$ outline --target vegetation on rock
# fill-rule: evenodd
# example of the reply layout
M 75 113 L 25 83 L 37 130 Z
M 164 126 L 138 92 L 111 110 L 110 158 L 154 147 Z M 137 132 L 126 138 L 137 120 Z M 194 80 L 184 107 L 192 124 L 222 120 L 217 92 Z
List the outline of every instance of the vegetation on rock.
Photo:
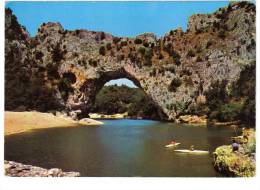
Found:
M 254 126 L 255 120 L 255 64 L 247 65 L 240 74 L 239 79 L 235 82 L 233 84 L 230 90 L 228 90 L 227 81 L 220 81 L 222 82 L 217 81 L 213 83 L 210 89 L 206 94 L 208 110 L 209 119 L 216 119 L 223 122 L 228 121 L 241 120 L 241 121 Z
M 97 95 L 96 98 L 95 103 L 91 111 L 93 112 L 105 114 L 110 114 L 123 113 L 128 112 L 128 116 L 135 118 L 139 117 L 143 118 L 154 119 L 158 119 L 160 118 L 157 112 L 157 108 L 154 104 L 153 102 L 141 89 L 137 88 L 131 88 L 124 85 L 120 86 L 114 85 L 110 86 L 104 86 Z
M 105 56 L 106 50 L 104 46 L 101 46 L 99 50 L 99 54 Z
M 171 82 L 168 88 L 170 90 L 168 91 L 175 92 L 179 86 L 181 86 L 182 82 L 180 78 L 174 78 Z
M 215 162 L 214 164 L 217 169 L 223 174 L 229 176 L 249 177 L 251 177 L 255 176 L 255 164 L 249 159 L 251 158 L 244 158 L 240 156 L 236 153 L 232 152 L 232 150 L 231 146 L 221 146 L 216 149 L 214 153 L 215 157 Z

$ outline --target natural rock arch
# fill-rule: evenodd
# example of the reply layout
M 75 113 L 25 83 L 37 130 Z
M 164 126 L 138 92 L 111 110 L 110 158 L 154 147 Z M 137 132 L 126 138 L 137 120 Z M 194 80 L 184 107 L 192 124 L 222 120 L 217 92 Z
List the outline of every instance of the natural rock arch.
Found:
M 45 23 L 41 25 L 36 36 L 32 38 L 19 26 L 20 32 L 14 25 L 14 17 L 10 11 L 6 14 L 6 64 L 6 76 L 14 85 L 19 81 L 18 76 L 11 78 L 11 67 L 15 62 L 18 70 L 24 67 L 31 73 L 30 86 L 36 80 L 43 80 L 42 84 L 51 86 L 51 91 L 48 95 L 50 100 L 54 100 L 59 106 L 69 110 L 80 110 L 85 117 L 93 101 L 93 97 L 106 81 L 118 78 L 128 78 L 145 91 L 161 109 L 169 120 L 173 120 L 179 115 L 188 113 L 190 108 L 195 105 L 198 96 L 203 96 L 215 80 L 227 80 L 229 84 L 238 79 L 241 70 L 248 64 L 255 64 L 255 4 L 242 2 L 234 3 L 211 14 L 204 15 L 198 14 L 190 17 L 187 32 L 183 32 L 181 29 L 173 30 L 159 38 L 149 33 L 137 36 L 136 38 L 116 37 L 106 33 L 83 30 L 68 31 L 63 29 L 59 23 Z M 27 97 L 31 97 L 30 93 L 13 92 L 6 82 L 6 107 L 10 109 L 14 108 L 13 99 L 18 94 Z M 62 88 L 57 88 L 62 84 Z M 48 109 L 53 108 L 49 105 Z
M 143 86 L 142 85 L 136 77 L 135 73 L 131 72 L 132 68 L 128 66 L 123 66 L 125 67 L 120 67 L 112 71 L 104 72 L 100 73 L 100 77 L 97 79 L 90 80 L 86 81 L 81 87 L 79 91 L 83 93 L 81 98 L 85 99 L 87 103 L 83 105 L 87 107 L 82 107 L 82 104 L 70 104 L 68 105 L 72 105 L 71 109 L 78 110 L 82 110 L 81 114 L 78 116 L 82 117 L 86 116 L 93 105 L 95 101 L 95 98 L 97 94 L 105 84 L 111 80 L 121 79 L 122 78 L 126 78 L 133 82 L 137 87 L 141 89 L 146 93 Z M 158 113 L 159 117 L 162 119 L 167 119 L 167 114 L 166 116 L 160 106 L 156 103 L 158 102 L 154 102 L 154 104 L 157 108 L 157 110 L 153 110 Z M 149 94 L 146 94 L 149 98 L 153 100 L 150 96 Z M 82 103 L 82 99 L 78 102 Z

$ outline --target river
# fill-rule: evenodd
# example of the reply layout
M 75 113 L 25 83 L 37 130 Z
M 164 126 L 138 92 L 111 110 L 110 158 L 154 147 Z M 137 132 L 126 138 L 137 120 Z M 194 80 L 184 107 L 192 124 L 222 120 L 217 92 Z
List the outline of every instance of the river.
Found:
M 229 137 L 235 135 L 234 130 L 228 127 L 198 126 L 146 120 L 135 120 L 124 119 L 120 120 L 102 120 L 105 125 L 94 127 L 73 127 L 63 128 L 43 129 L 5 137 L 5 159 L 47 168 L 60 168 L 66 171 L 77 171 L 81 173 L 81 176 L 114 176 L 129 177 L 133 176 L 156 177 L 216 177 L 220 175 L 214 170 L 212 163 L 212 152 L 218 146 L 225 144 L 229 144 Z M 196 149 L 205 150 L 209 150 L 211 154 L 197 155 L 174 152 L 174 149 L 168 149 L 163 146 L 173 139 L 181 143 L 177 149 L 188 149 L 190 145 L 194 145 Z

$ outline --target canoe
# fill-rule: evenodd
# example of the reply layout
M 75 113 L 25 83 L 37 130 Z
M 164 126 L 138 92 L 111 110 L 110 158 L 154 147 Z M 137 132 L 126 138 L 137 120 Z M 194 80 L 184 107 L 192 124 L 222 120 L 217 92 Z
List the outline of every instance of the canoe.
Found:
M 178 146 L 178 145 L 182 143 L 176 143 L 174 144 L 169 144 L 164 146 L 167 148 L 169 148 Z
M 209 152 L 210 151 L 198 150 L 193 150 L 193 151 L 186 149 L 180 149 L 176 150 L 173 151 L 183 153 L 200 154 L 208 154 Z

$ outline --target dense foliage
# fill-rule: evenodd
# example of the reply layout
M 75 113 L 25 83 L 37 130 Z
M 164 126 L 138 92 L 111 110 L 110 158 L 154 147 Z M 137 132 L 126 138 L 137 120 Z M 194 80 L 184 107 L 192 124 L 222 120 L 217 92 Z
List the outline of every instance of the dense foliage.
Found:
M 105 114 L 111 114 L 128 112 L 129 117 L 140 117 L 144 118 L 157 119 L 159 118 L 158 113 L 157 107 L 155 106 L 153 102 L 141 89 L 137 88 L 131 88 L 127 86 L 123 85 L 121 86 L 114 85 L 110 86 L 104 86 L 97 95 L 96 98 L 95 104 L 91 111 L 93 112 Z
M 207 101 L 206 105 L 208 108 L 208 113 L 209 119 L 216 119 L 220 121 L 229 121 L 240 120 L 245 123 L 253 125 L 255 124 L 255 64 L 252 64 L 245 67 L 236 83 L 232 85 L 231 89 L 228 89 L 227 85 L 227 81 L 223 81 L 221 82 L 217 81 L 214 83 L 206 94 Z

